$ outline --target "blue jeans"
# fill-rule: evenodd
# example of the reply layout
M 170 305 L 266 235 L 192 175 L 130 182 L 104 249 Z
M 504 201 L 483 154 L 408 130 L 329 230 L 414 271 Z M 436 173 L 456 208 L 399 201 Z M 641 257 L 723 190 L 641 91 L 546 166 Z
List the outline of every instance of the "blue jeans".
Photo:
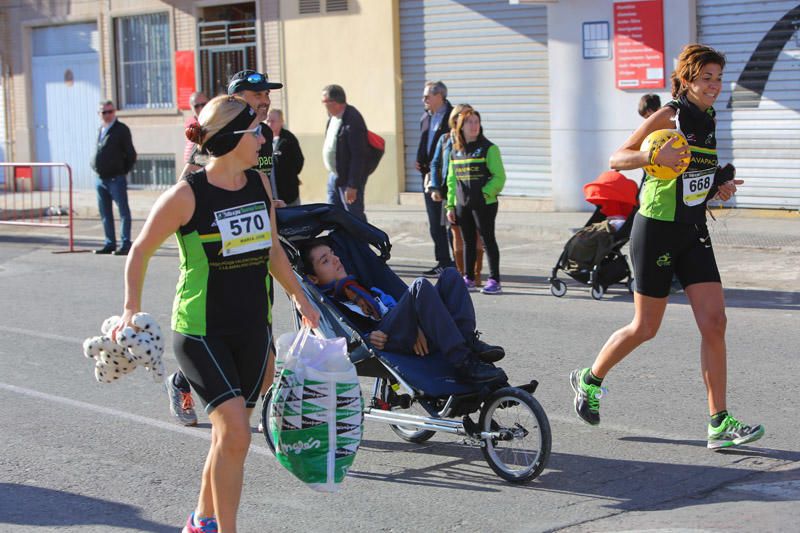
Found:
M 346 187 L 337 187 L 335 182 L 337 177 L 334 173 L 330 173 L 328 181 L 328 203 L 340 207 L 349 212 L 358 218 L 366 222 L 367 220 L 365 213 L 364 202 L 364 188 L 357 189 L 357 196 L 355 201 L 351 204 L 347 204 L 344 198 Z
M 116 247 L 115 227 L 114 222 L 112 201 L 117 204 L 121 223 L 121 247 L 129 247 L 131 243 L 131 216 L 128 201 L 126 176 L 122 175 L 107 179 L 96 178 L 96 188 L 98 207 L 105 235 L 105 246 Z
M 437 262 L 437 266 L 452 266 L 453 262 L 450 256 L 450 248 L 448 238 L 448 232 L 446 226 L 443 224 L 442 215 L 443 202 L 437 202 L 432 199 L 429 194 L 423 192 L 428 219 L 430 235 L 433 241 L 434 245 L 435 258 Z
M 417 278 L 395 306 L 384 316 L 376 329 L 387 334 L 386 350 L 398 353 L 412 353 L 418 334 L 418 328 L 422 329 L 429 343 L 429 349 L 441 351 L 450 362 L 457 363 L 463 361 L 470 353 L 467 341 L 473 337 L 476 327 L 476 320 L 473 304 L 462 278 L 455 268 L 446 268 L 440 275 L 435 287 L 427 279 Z

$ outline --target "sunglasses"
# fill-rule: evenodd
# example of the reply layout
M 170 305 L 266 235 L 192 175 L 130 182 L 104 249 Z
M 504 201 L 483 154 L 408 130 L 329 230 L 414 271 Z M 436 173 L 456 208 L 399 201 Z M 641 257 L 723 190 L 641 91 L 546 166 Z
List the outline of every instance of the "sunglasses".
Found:
M 193 108 L 196 112 L 198 109 L 202 109 L 207 103 L 208 102 L 202 102 L 204 103 L 200 103 L 194 104 Z
M 257 126 L 251 129 L 241 130 L 237 130 L 232 132 L 233 135 L 240 134 L 250 133 L 254 135 L 253 136 L 257 138 L 262 135 L 261 130 L 262 132 L 262 124 L 258 124 Z
M 106 115 L 115 113 L 115 110 L 111 109 L 113 110 L 102 110 L 101 113 L 102 115 Z
M 260 83 L 266 81 L 266 80 L 263 74 L 259 73 L 254 73 L 247 76 L 246 81 L 253 84 L 258 83 Z

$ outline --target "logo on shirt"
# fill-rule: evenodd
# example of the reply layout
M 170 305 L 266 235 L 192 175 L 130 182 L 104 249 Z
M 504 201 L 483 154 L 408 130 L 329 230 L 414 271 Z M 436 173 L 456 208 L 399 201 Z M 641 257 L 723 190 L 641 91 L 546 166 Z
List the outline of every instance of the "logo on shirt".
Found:
M 658 257 L 657 261 L 656 262 L 657 266 L 662 267 L 670 266 L 671 264 L 671 254 L 668 252 Z

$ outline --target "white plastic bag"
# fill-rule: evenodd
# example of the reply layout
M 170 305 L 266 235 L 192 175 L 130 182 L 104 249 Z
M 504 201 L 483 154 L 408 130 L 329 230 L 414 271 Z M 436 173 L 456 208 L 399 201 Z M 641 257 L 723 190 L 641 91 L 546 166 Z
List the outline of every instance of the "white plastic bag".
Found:
M 337 491 L 354 459 L 361 440 L 363 419 L 363 401 L 355 368 L 347 356 L 346 338 L 328 340 L 311 336 L 309 328 L 303 328 L 296 334 L 282 334 L 277 343 L 276 375 L 267 429 L 275 445 L 276 457 L 280 463 L 302 481 L 315 490 L 327 492 Z

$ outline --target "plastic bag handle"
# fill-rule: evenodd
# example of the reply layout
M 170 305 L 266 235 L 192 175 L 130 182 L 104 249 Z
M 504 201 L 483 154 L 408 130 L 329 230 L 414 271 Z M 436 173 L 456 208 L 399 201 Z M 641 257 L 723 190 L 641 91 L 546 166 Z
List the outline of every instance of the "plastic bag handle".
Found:
M 302 326 L 295 338 L 289 349 L 288 356 L 296 356 L 299 350 L 301 350 L 311 332 L 311 328 L 306 326 Z

